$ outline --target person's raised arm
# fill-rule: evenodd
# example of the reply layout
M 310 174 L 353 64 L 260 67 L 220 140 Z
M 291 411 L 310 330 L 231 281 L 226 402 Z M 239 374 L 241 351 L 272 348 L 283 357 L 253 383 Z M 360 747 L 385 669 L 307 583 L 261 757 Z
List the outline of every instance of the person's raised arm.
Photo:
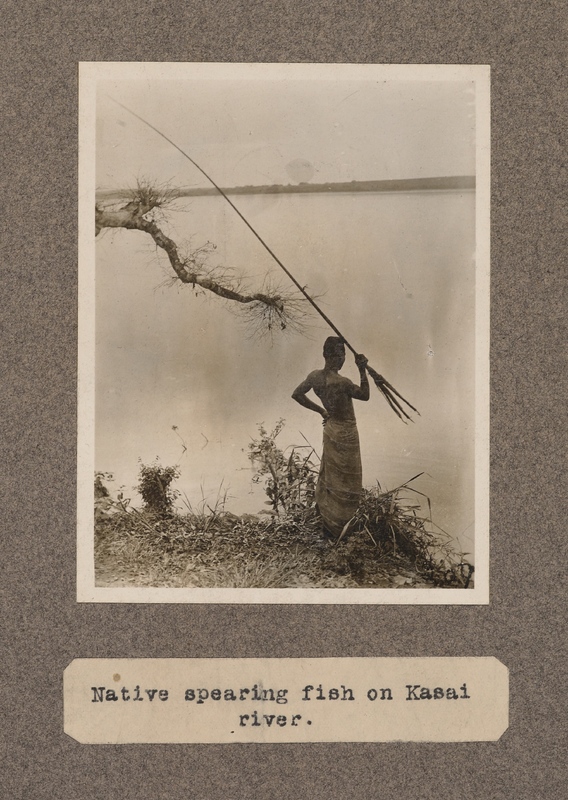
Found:
M 310 373 L 306 379 L 296 388 L 292 394 L 292 398 L 301 405 L 306 408 L 320 414 L 323 418 L 325 422 L 329 417 L 328 412 L 321 406 L 315 403 L 307 397 L 307 393 L 314 387 L 313 378 L 314 373 Z
M 360 376 L 360 386 L 353 386 L 352 397 L 357 400 L 368 401 L 370 396 L 369 383 L 366 368 L 368 361 L 366 357 L 360 353 L 355 356 L 355 362 L 359 370 Z

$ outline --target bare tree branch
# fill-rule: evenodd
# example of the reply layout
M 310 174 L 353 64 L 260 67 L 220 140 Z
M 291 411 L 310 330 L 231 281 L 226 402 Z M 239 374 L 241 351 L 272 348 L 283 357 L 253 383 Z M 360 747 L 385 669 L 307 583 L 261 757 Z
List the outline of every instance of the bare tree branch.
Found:
M 146 217 L 155 206 L 141 200 L 134 200 L 116 210 L 106 209 L 96 205 L 95 210 L 95 216 L 96 236 L 104 228 L 119 228 L 139 230 L 149 234 L 157 246 L 166 252 L 172 267 L 180 281 L 187 284 L 197 285 L 223 298 L 245 304 L 260 302 L 283 313 L 284 300 L 279 294 L 272 295 L 264 293 L 244 294 L 220 283 L 201 273 L 190 268 L 191 260 L 181 258 L 176 243 L 159 228 L 155 221 Z

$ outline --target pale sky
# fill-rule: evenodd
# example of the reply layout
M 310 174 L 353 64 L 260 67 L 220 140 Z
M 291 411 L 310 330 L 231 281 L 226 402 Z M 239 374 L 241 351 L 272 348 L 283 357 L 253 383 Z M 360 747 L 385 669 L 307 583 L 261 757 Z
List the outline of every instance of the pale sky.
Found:
M 421 83 L 414 82 L 338 81 L 313 82 L 291 81 L 176 81 L 144 81 L 102 82 L 99 91 L 99 148 L 97 166 L 97 187 L 120 188 L 132 184 L 141 171 L 151 172 L 153 177 L 183 184 L 208 185 L 205 179 L 173 147 L 109 100 L 115 98 L 155 125 L 199 163 L 220 186 L 292 182 L 286 168 L 293 160 L 303 159 L 314 165 L 314 182 L 409 178 L 475 174 L 473 83 L 451 82 Z

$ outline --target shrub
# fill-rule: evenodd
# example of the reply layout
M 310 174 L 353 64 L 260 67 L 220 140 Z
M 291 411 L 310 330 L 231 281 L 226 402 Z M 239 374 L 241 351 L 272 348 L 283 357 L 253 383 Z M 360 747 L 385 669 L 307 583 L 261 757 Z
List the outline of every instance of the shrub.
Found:
M 139 481 L 137 489 L 143 499 L 146 510 L 161 515 L 169 515 L 173 513 L 175 499 L 179 496 L 179 492 L 171 488 L 172 482 L 178 478 L 180 474 L 177 466 L 163 467 L 157 459 L 153 464 L 141 464 L 139 472 Z
M 315 451 L 309 446 L 293 446 L 288 454 L 277 446 L 275 441 L 284 426 L 284 420 L 280 419 L 269 434 L 262 424 L 258 425 L 259 437 L 249 444 L 249 459 L 258 465 L 258 471 L 253 478 L 253 482 L 259 482 L 263 476 L 268 476 L 265 485 L 265 493 L 269 499 L 267 503 L 272 509 L 270 513 L 277 514 L 281 511 L 286 514 L 300 513 L 312 508 L 315 501 L 315 486 L 319 470 L 312 460 Z

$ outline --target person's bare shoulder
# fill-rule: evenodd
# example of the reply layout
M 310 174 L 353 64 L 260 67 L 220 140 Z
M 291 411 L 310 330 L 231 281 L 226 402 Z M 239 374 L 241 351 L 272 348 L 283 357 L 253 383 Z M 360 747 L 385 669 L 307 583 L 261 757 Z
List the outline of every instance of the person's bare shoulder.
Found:
M 325 382 L 324 379 L 324 371 L 320 369 L 319 370 L 315 370 L 310 373 L 307 378 L 306 381 L 310 382 L 311 386 L 314 388 L 323 386 Z
M 294 391 L 293 396 L 296 395 L 304 394 L 322 384 L 321 376 L 322 370 L 315 370 L 308 375 Z

